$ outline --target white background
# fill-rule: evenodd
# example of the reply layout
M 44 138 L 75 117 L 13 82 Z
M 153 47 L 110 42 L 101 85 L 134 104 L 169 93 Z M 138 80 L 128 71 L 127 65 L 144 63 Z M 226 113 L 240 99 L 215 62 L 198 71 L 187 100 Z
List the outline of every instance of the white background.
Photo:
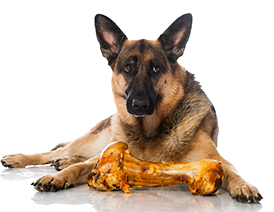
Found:
M 157 39 L 174 20 L 185 13 L 193 13 L 193 25 L 191 35 L 184 54 L 178 61 L 188 70 L 196 75 L 197 80 L 201 82 L 202 87 L 215 106 L 219 120 L 220 130 L 218 148 L 221 154 L 228 160 L 233 163 L 246 180 L 258 187 L 265 199 L 273 187 L 270 173 L 273 167 L 273 88 L 273 72 L 274 26 L 273 4 L 269 1 L 202 1 L 131 1 L 0 1 L 0 157 L 8 154 L 21 152 L 28 154 L 48 151 L 58 143 L 74 140 L 90 130 L 96 123 L 116 112 L 110 85 L 112 72 L 101 54 L 94 30 L 94 16 L 98 13 L 105 14 L 116 22 L 129 39 Z

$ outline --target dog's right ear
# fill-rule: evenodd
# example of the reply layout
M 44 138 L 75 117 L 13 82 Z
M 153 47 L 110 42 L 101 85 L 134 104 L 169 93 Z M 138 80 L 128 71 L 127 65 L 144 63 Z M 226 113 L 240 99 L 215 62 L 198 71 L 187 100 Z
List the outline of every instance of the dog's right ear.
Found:
M 114 60 L 115 60 L 121 49 L 124 42 L 127 38 L 126 36 L 121 30 L 112 20 L 105 16 L 98 13 L 95 17 L 95 25 L 97 38 L 100 44 L 101 51 L 104 57 L 107 58 L 110 66 Z

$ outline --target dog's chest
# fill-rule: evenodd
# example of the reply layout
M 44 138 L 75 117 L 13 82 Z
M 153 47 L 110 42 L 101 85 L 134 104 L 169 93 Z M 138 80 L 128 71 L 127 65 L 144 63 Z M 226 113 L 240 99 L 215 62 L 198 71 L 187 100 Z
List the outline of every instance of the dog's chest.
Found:
M 172 130 L 171 132 L 167 134 L 165 133 L 161 133 L 158 135 L 151 138 L 146 138 L 142 136 L 136 136 L 134 140 L 129 140 L 128 142 L 132 155 L 133 155 L 143 160 L 155 162 L 166 161 L 172 161 L 174 162 L 179 161 L 183 161 L 184 152 L 188 150 L 188 145 L 181 141 L 180 138 L 180 134 L 176 131 L 178 130 Z

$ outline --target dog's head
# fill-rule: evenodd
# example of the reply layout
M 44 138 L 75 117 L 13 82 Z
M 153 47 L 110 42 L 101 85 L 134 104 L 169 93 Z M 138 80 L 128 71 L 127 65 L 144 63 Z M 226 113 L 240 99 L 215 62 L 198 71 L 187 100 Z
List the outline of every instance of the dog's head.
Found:
M 107 58 L 109 64 L 113 71 L 112 85 L 116 103 L 117 109 L 126 110 L 130 114 L 136 117 L 142 117 L 148 115 L 152 115 L 159 104 L 169 98 L 170 102 L 172 97 L 177 92 L 176 88 L 179 74 L 175 72 L 177 68 L 177 60 L 183 53 L 190 34 L 192 23 L 192 14 L 185 14 L 172 23 L 168 29 L 155 41 L 141 40 L 133 41 L 129 41 L 126 36 L 114 22 L 104 15 L 96 15 L 95 20 L 96 33 L 103 56 Z

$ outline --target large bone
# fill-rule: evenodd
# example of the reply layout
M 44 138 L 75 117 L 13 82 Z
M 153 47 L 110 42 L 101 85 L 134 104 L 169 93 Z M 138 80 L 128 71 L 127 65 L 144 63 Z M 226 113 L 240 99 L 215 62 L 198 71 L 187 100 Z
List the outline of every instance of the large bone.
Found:
M 193 194 L 197 193 L 199 195 L 208 195 L 218 190 L 222 183 L 222 177 L 225 177 L 225 172 L 220 162 L 208 159 L 194 162 L 149 162 L 141 160 L 131 155 L 127 144 L 123 142 L 115 142 L 108 145 L 102 153 L 99 161 L 87 178 L 89 188 L 94 188 L 100 190 L 108 191 L 121 189 L 127 193 L 131 193 L 130 187 L 138 187 L 140 188 L 150 186 L 168 186 L 178 184 L 187 184 L 190 190 Z

